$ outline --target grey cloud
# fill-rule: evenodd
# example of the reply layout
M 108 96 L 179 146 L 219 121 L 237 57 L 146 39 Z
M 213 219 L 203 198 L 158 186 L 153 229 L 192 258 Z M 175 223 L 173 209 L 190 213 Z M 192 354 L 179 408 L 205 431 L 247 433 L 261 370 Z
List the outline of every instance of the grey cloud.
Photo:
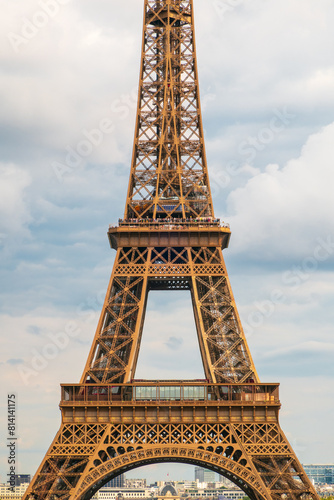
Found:
M 177 350 L 181 347 L 183 343 L 183 339 L 182 338 L 172 337 L 169 337 L 168 341 L 164 344 L 170 349 L 173 350 Z
M 15 358 L 7 360 L 7 364 L 14 366 L 19 365 L 24 363 L 24 360 L 22 359 L 13 359 Z
M 39 327 L 35 325 L 31 325 L 27 327 L 27 332 L 34 335 L 41 335 L 42 332 L 40 327 Z

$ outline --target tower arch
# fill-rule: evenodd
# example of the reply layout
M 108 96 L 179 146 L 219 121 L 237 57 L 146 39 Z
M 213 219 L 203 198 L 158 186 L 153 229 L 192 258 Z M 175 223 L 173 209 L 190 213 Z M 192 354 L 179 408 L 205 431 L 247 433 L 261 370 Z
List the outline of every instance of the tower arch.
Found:
M 234 460 L 222 454 L 202 449 L 191 447 L 178 448 L 172 447 L 163 447 L 159 446 L 142 449 L 138 449 L 134 451 L 125 453 L 118 457 L 107 460 L 99 465 L 92 468 L 85 476 L 82 482 L 79 483 L 73 500 L 88 500 L 107 482 L 120 474 L 143 466 L 157 463 L 172 462 L 176 462 L 201 466 L 211 470 L 227 478 L 243 490 L 247 496 L 253 500 L 269 500 L 270 497 L 266 496 L 266 490 L 264 485 L 253 468 L 251 464 L 244 464 L 245 460 L 237 453 L 238 459 Z

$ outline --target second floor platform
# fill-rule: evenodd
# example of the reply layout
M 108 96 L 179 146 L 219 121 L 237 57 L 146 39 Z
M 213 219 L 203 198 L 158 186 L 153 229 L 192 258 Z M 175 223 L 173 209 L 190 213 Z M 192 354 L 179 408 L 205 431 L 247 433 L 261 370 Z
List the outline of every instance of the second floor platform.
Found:
M 62 385 L 62 397 L 60 406 L 64 423 L 107 423 L 133 425 L 153 424 L 178 424 L 182 423 L 192 425 L 205 424 L 250 423 L 277 423 L 280 405 L 278 384 L 211 384 L 206 381 L 137 381 L 126 384 L 104 385 L 89 384 Z
M 228 247 L 231 232 L 228 224 L 215 218 L 209 217 L 187 218 L 158 218 L 154 219 L 146 217 L 141 219 L 119 219 L 118 225 L 110 225 L 108 232 L 109 241 L 112 248 L 117 249 L 120 247 L 136 246 L 147 247 L 152 246 L 187 247 L 206 246 L 219 247 L 223 249 Z
M 84 384 L 61 384 L 61 405 L 94 405 L 98 403 L 102 405 L 122 404 L 124 405 L 139 404 L 152 405 L 164 403 L 177 405 L 181 403 L 190 405 L 204 403 L 208 405 L 252 405 L 256 404 L 279 405 L 279 384 L 275 383 L 269 384 L 248 383 L 244 384 L 212 384 L 205 381 L 143 381 L 137 380 L 133 383 L 108 385 Z

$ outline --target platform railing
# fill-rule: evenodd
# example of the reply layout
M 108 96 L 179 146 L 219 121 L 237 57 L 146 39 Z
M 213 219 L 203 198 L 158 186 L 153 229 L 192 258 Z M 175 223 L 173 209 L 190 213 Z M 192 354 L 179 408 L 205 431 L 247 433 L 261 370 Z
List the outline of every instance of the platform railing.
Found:
M 160 383 L 138 382 L 129 384 L 100 385 L 90 384 L 81 384 L 74 385 L 62 384 L 61 388 L 62 392 L 61 400 L 61 404 L 79 403 L 86 402 L 130 402 L 134 403 L 141 402 L 192 402 L 207 402 L 260 403 L 275 404 L 279 403 L 279 384 L 257 384 L 253 383 L 241 384 L 207 384 L 185 383 Z
M 229 229 L 230 228 L 229 224 L 224 222 L 219 219 L 210 217 L 202 217 L 198 218 L 189 219 L 173 218 L 160 218 L 154 219 L 150 218 L 128 219 L 119 219 L 118 226 L 115 224 L 109 224 L 109 230 L 117 227 L 127 228 L 146 227 L 152 229 L 183 229 L 194 228 L 221 227 Z

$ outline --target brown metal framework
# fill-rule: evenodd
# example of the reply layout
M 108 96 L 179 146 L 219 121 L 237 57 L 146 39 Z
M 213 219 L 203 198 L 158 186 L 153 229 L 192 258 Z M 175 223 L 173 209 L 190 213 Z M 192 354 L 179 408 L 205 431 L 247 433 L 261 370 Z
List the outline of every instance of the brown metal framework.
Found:
M 143 42 L 136 130 L 131 171 L 124 218 L 108 231 L 109 243 L 117 252 L 109 286 L 97 329 L 80 385 L 63 385 L 61 402 L 62 422 L 61 427 L 25 495 L 24 500 L 88 500 L 108 480 L 130 469 L 154 462 L 175 461 L 201 465 L 218 472 L 238 484 L 252 500 L 317 500 L 317 495 L 282 431 L 278 419 L 280 405 L 277 384 L 260 384 L 236 309 L 221 250 L 229 244 L 230 228 L 214 217 L 204 147 L 197 74 L 192 0 L 145 0 Z M 152 290 L 190 290 L 197 332 L 206 381 L 134 381 L 143 327 L 148 294 Z
M 143 48 L 139 90 L 136 132 L 125 217 L 201 217 L 212 216 L 213 212 L 206 162 L 200 106 L 194 36 L 194 29 L 192 3 L 188 0 L 184 1 L 146 0 L 145 4 L 143 38 Z

